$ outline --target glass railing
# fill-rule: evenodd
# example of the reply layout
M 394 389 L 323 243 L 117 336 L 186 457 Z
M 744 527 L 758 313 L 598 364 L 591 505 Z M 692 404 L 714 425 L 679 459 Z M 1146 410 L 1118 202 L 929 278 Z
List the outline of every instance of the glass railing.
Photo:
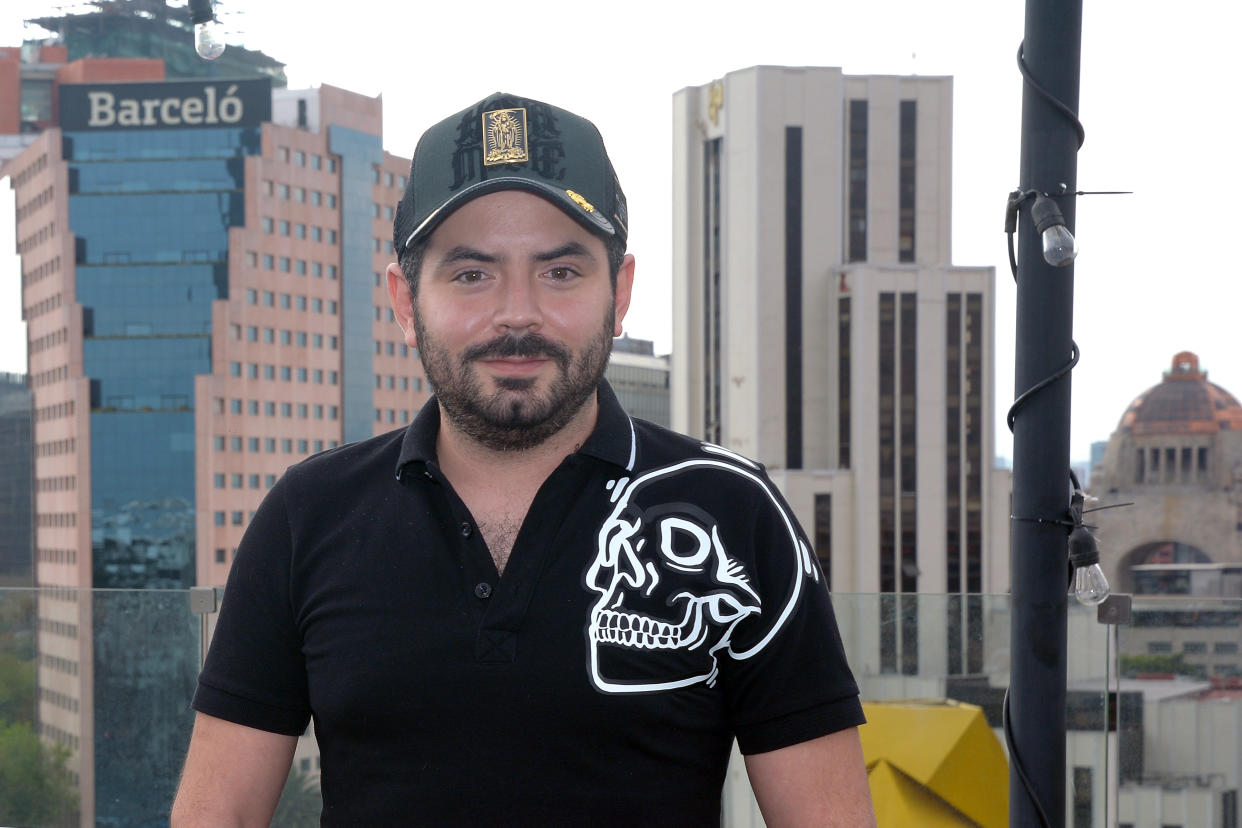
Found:
M 1129 622 L 1117 628 L 1118 676 L 1114 688 L 1118 718 L 1119 757 L 1113 768 L 1118 800 L 1118 825 L 1140 828 L 1170 826 L 1239 827 L 1239 791 L 1242 780 L 1242 599 L 1181 596 L 1135 596 Z
M 195 679 L 220 599 L 220 590 L 140 591 L 0 589 L 0 825 L 157 825 L 165 823 L 190 733 Z M 1236 826 L 1239 763 L 1242 758 L 1242 689 L 1238 677 L 1242 600 L 1136 599 L 1128 624 L 1101 624 L 1095 609 L 1069 602 L 1066 826 Z M 1008 596 L 836 594 L 833 599 L 842 636 L 871 721 L 862 732 L 878 809 L 929 801 L 986 825 L 1007 812 L 1008 778 L 1000 716 L 1009 679 L 1010 609 Z M 299 742 L 277 825 L 318 824 L 318 752 L 310 733 Z M 762 825 L 739 757 L 726 783 L 724 823 L 739 826 Z

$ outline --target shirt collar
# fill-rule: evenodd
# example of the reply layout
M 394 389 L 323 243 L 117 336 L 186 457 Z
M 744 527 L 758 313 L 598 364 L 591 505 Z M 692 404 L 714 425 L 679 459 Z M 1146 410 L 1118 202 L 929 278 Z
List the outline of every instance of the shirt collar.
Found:
M 637 439 L 632 421 L 622 408 L 608 382 L 602 379 L 598 391 L 599 408 L 595 428 L 578 451 L 629 470 L 633 469 L 637 460 Z M 433 395 L 424 405 L 405 431 L 396 470 L 399 479 L 405 466 L 411 463 L 436 463 L 435 445 L 440 425 L 440 412 L 437 400 Z

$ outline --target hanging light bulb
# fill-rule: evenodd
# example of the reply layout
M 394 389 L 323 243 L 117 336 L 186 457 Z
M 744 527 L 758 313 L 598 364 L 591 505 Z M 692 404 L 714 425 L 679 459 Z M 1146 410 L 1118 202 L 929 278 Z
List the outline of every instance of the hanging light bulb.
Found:
M 1078 525 L 1071 531 L 1068 542 L 1070 563 L 1074 566 L 1072 595 L 1081 603 L 1090 606 L 1102 603 L 1110 594 L 1110 586 L 1099 564 L 1099 556 L 1095 538 L 1086 526 Z
M 1054 200 L 1041 194 L 1037 194 L 1035 202 L 1031 209 L 1031 216 L 1037 231 L 1041 234 L 1043 255 L 1048 264 L 1059 267 L 1071 264 L 1078 252 L 1076 239 L 1066 226 L 1063 215 Z
M 213 20 L 195 25 L 195 48 L 198 55 L 207 60 L 213 60 L 221 56 L 225 49 L 222 27 L 217 21 Z
M 1073 595 L 1081 603 L 1088 606 L 1093 606 L 1101 603 L 1110 595 L 1110 586 L 1099 564 L 1097 563 L 1075 569 Z
M 191 21 L 194 27 L 195 49 L 199 56 L 207 60 L 213 60 L 219 57 L 225 51 L 225 45 L 223 27 L 215 18 L 212 0 L 191 0 Z

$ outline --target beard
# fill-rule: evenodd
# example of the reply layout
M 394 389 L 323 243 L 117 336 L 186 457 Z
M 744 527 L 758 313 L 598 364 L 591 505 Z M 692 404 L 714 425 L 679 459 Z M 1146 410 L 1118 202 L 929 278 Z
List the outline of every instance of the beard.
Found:
M 427 378 L 445 415 L 460 432 L 488 449 L 499 451 L 519 451 L 536 447 L 563 429 L 581 410 L 602 381 L 610 356 L 615 312 L 610 306 L 598 334 L 577 354 L 564 345 L 533 332 L 519 337 L 505 335 L 465 349 L 456 357 L 429 334 L 415 302 L 414 319 L 420 358 Z M 507 357 L 550 358 L 558 370 L 545 391 L 536 389 L 537 377 L 501 377 L 493 379 L 497 391 L 485 393 L 475 362 L 481 359 Z

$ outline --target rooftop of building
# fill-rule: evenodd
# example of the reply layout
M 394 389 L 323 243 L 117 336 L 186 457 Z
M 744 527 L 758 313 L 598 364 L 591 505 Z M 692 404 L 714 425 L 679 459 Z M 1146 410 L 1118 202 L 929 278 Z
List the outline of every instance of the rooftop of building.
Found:
M 1206 371 L 1201 370 L 1198 356 L 1187 350 L 1174 355 L 1170 370 L 1164 373 L 1162 382 L 1139 395 L 1128 407 L 1118 427 L 1138 436 L 1173 434 L 1214 434 L 1223 430 L 1242 430 L 1242 406 L 1232 394 L 1208 380 Z

